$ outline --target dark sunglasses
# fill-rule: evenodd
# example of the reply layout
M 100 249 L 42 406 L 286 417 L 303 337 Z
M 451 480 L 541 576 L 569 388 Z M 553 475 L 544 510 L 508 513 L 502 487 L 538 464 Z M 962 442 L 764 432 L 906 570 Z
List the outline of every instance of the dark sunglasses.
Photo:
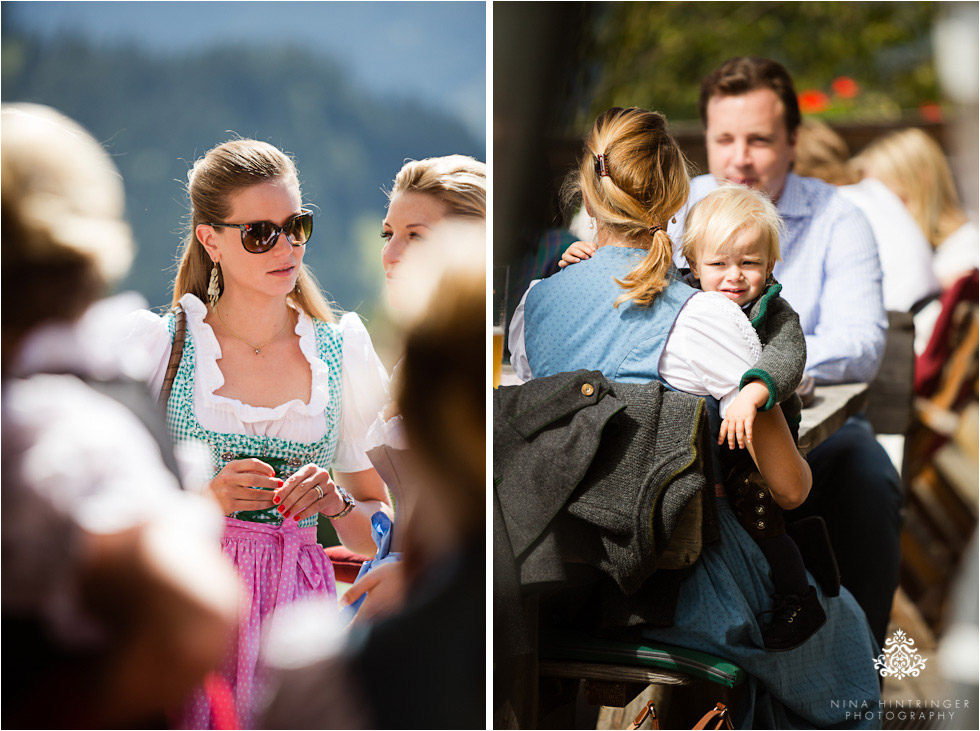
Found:
M 241 241 L 244 249 L 250 253 L 260 254 L 272 250 L 277 242 L 280 234 L 285 234 L 289 242 L 294 246 L 301 246 L 307 243 L 312 233 L 313 225 L 313 211 L 303 209 L 301 213 L 288 220 L 282 227 L 277 226 L 270 222 L 265 221 L 245 224 L 209 223 L 203 224 L 214 227 L 237 228 L 241 231 Z

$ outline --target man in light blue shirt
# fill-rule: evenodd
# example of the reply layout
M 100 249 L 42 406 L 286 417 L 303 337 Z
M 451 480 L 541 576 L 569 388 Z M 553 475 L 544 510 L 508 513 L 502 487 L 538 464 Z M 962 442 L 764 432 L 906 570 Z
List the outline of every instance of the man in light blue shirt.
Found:
M 699 110 L 705 129 L 709 173 L 692 180 L 690 199 L 667 230 L 673 241 L 680 242 L 686 210 L 725 180 L 761 190 L 773 198 L 786 229 L 781 238 L 782 261 L 776 264 L 774 275 L 783 285 L 782 295 L 798 313 L 807 343 L 806 373 L 822 384 L 873 380 L 883 355 L 887 322 L 882 295 L 882 275 L 874 236 L 865 216 L 830 185 L 816 179 L 800 177 L 791 172 L 800 117 L 795 89 L 787 70 L 772 60 L 742 57 L 728 60 L 702 82 Z M 864 608 L 877 641 L 882 644 L 898 576 L 900 479 L 865 419 L 853 419 L 808 455 L 815 486 L 806 504 L 789 517 L 817 514 L 825 518 L 840 566 L 842 581 Z M 678 266 L 687 266 L 678 249 L 674 256 Z

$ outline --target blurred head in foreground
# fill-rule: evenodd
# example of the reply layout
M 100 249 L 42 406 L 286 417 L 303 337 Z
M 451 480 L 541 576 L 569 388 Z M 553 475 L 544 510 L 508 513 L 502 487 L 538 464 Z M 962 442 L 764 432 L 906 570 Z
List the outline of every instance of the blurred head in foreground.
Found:
M 410 530 L 417 541 L 438 553 L 451 546 L 476 542 L 482 546 L 485 520 L 485 456 L 486 304 L 485 225 L 454 222 L 437 227 L 431 241 L 413 251 L 404 264 L 406 275 L 413 284 L 412 299 L 417 307 L 404 312 L 406 320 L 405 352 L 395 398 L 404 419 L 410 445 L 425 476 L 419 483 L 428 487 L 420 497 Z
M 17 346 L 27 332 L 46 321 L 74 321 L 115 281 L 128 271 L 133 254 L 130 230 L 124 219 L 124 194 L 121 176 L 101 145 L 75 122 L 49 107 L 31 104 L 3 104 L 2 109 L 2 135 L 0 139 L 0 164 L 2 168 L 2 278 L 4 367 L 11 362 Z
M 445 220 L 461 220 L 484 224 L 486 219 L 486 164 L 459 154 L 407 162 L 395 177 L 382 230 L 382 237 L 385 241 L 382 259 L 388 285 L 390 303 L 396 307 L 401 307 L 404 300 L 401 287 L 405 278 L 398 269 L 412 246 L 429 238 L 436 226 Z

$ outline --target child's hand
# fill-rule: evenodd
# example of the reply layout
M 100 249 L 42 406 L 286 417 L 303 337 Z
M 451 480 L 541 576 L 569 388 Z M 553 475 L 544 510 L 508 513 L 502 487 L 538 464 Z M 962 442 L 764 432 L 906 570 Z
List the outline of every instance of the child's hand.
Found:
M 747 444 L 752 444 L 752 426 L 758 409 L 768 401 L 768 388 L 758 380 L 752 380 L 744 387 L 728 407 L 725 417 L 720 426 L 718 444 L 722 445 L 727 438 L 730 449 L 734 450 L 737 442 L 739 448 L 744 449 Z
M 739 449 L 744 449 L 747 443 L 752 444 L 752 427 L 757 411 L 756 406 L 747 399 L 743 401 L 740 394 L 728 407 L 725 418 L 720 424 L 718 444 L 723 445 L 727 438 L 730 449 L 734 450 L 737 444 Z
M 561 259 L 558 263 L 559 268 L 564 268 L 569 264 L 573 264 L 590 258 L 596 252 L 597 248 L 593 242 L 577 241 L 570 245 L 562 255 Z

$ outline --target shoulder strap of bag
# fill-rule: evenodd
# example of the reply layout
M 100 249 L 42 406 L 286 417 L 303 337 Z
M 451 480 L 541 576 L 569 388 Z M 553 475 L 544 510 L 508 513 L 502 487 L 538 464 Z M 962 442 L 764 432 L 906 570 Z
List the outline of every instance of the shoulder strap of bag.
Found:
M 695 730 L 710 729 L 721 729 L 723 726 L 728 729 L 733 729 L 733 727 L 727 706 L 721 702 L 717 702 L 715 707 L 704 715 L 694 727 Z
M 182 308 L 177 307 L 175 311 L 175 330 L 171 354 L 166 371 L 158 403 L 165 409 L 168 402 L 172 387 L 183 353 L 186 331 L 186 316 Z
M 627 727 L 627 731 L 637 731 L 649 715 L 651 722 L 651 729 L 656 730 L 660 728 L 654 701 L 649 701 L 635 718 L 633 722 Z

